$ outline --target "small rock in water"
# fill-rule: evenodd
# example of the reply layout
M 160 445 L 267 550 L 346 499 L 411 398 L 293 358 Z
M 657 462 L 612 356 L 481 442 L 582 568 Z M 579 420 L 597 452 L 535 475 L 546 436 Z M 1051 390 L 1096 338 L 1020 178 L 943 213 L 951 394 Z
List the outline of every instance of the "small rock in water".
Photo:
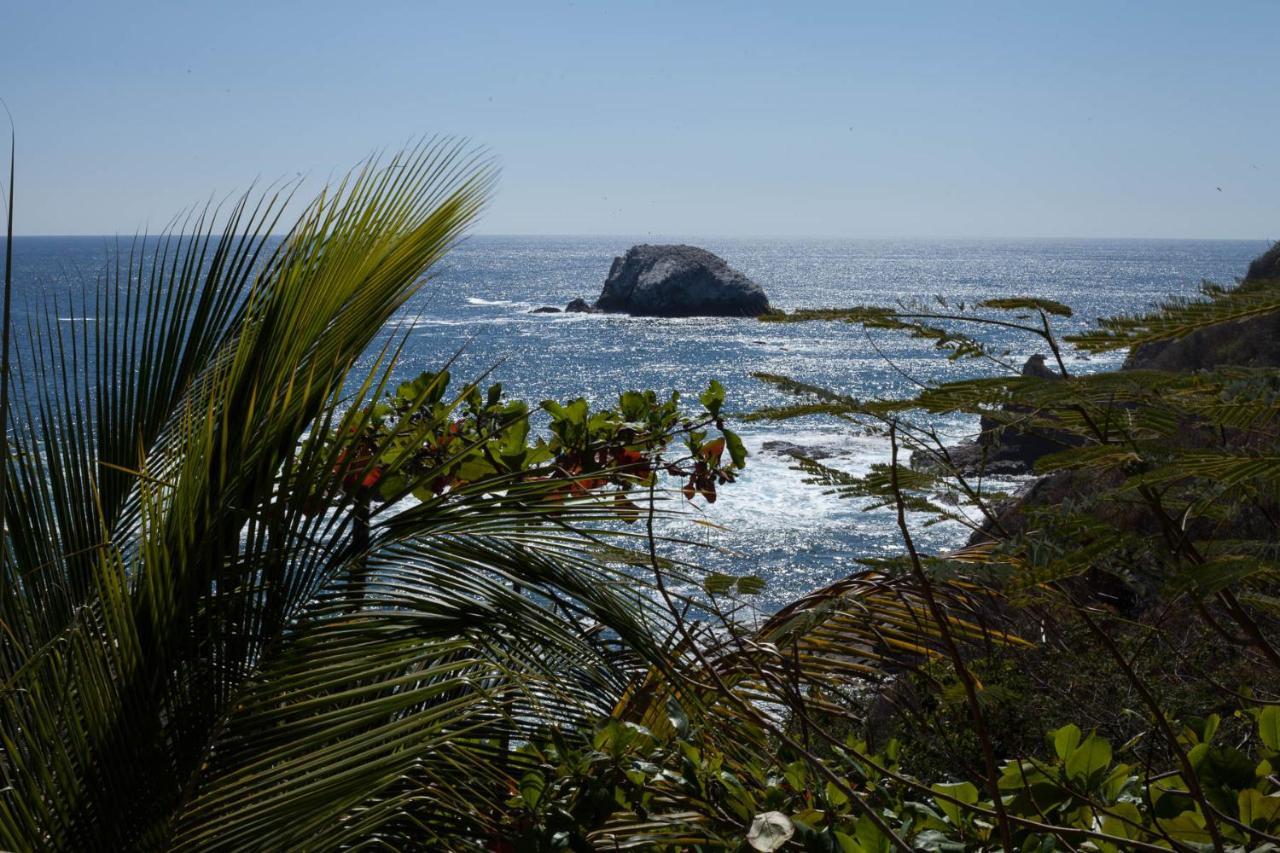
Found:
M 550 306 L 543 306 L 532 310 L 528 313 L 539 314 L 544 314 L 561 313 L 561 309 Z
M 1061 378 L 1059 373 L 1049 368 L 1046 363 L 1046 357 L 1042 354 L 1034 354 L 1025 362 L 1021 370 L 1023 376 L 1040 378 L 1045 379 L 1056 379 Z
M 563 309 L 567 313 L 598 313 L 598 309 L 596 309 L 581 298 L 575 298 Z

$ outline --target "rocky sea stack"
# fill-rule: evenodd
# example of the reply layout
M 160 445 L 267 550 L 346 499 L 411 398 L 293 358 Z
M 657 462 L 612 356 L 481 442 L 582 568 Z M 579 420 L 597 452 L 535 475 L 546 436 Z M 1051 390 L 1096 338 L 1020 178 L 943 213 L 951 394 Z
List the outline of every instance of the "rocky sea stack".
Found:
M 594 307 L 604 312 L 660 317 L 721 316 L 738 317 L 754 317 L 771 311 L 769 300 L 761 287 L 711 252 L 688 245 L 644 245 L 633 246 L 624 256 L 615 258 L 601 293 Z

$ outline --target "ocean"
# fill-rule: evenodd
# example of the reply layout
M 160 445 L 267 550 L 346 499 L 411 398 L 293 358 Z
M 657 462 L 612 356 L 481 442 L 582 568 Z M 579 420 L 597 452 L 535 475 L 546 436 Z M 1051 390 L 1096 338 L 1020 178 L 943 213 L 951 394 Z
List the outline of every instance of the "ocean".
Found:
M 747 412 L 783 399 L 751 375 L 754 370 L 782 374 L 860 397 L 911 394 L 913 383 L 963 378 L 983 369 L 974 362 L 952 362 L 901 336 L 835 323 L 763 324 L 753 320 L 700 318 L 669 320 L 603 315 L 529 313 L 540 306 L 562 307 L 573 297 L 596 298 L 613 257 L 637 242 L 675 242 L 656 238 L 476 236 L 455 249 L 398 319 L 410 337 L 399 369 L 406 377 L 437 368 L 460 350 L 453 374 L 460 380 L 489 372 L 513 396 L 531 401 L 582 397 L 605 406 L 623 389 L 642 388 L 696 394 L 714 377 L 727 387 L 729 412 Z M 1169 295 L 1193 293 L 1204 279 L 1226 284 L 1243 275 L 1249 260 L 1268 248 L 1263 241 L 1123 240 L 793 240 L 683 239 L 719 254 L 762 286 L 779 309 L 892 303 L 898 299 L 944 299 L 953 305 L 998 296 L 1033 295 L 1065 302 L 1077 313 L 1057 325 L 1063 334 L 1085 327 L 1096 318 L 1140 310 Z M 857 558 L 898 553 L 902 549 L 893 516 L 807 485 L 788 457 L 763 449 L 766 442 L 785 441 L 830 452 L 829 464 L 857 472 L 888 455 L 884 442 L 819 419 L 779 424 L 733 422 L 751 453 L 745 473 L 710 506 L 700 501 L 683 518 L 664 523 L 663 534 L 695 544 L 669 546 L 673 555 L 717 570 L 762 576 L 768 584 L 759 601 L 765 610 L 858 570 Z M 79 294 L 96 282 L 118 244 L 113 237 L 24 237 L 15 239 L 15 318 L 19 332 L 48 309 L 69 322 L 79 316 Z M 939 525 L 919 531 L 922 548 L 943 549 L 962 543 L 968 534 L 960 525 Z M 1086 372 L 1118 366 L 1122 353 L 1099 358 L 1070 357 L 1069 368 Z M 1007 338 L 1004 342 L 1016 363 L 1042 348 L 1034 339 Z M 976 431 L 976 424 L 957 421 L 942 425 L 957 440 Z

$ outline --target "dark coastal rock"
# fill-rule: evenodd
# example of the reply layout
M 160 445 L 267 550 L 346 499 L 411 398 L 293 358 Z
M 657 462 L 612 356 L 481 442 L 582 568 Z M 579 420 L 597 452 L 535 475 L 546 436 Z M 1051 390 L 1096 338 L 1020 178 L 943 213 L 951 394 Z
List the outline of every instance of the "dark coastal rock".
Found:
M 528 313 L 537 314 L 548 314 L 561 313 L 561 309 L 550 306 L 543 306 L 532 310 Z
M 598 310 L 581 298 L 576 298 L 567 304 L 564 310 L 565 313 L 598 313 Z
M 760 287 L 717 256 L 703 249 L 685 245 L 645 245 L 633 246 L 624 256 L 615 258 L 595 307 L 605 312 L 662 317 L 717 316 L 752 317 L 767 313 L 771 310 L 768 298 Z
M 1080 444 L 1078 437 L 1064 432 L 1039 426 L 1028 430 L 1008 421 L 1012 418 L 1032 414 L 1023 407 L 1005 406 L 1001 417 L 985 416 L 981 418 L 981 434 L 977 441 L 967 442 L 947 449 L 948 459 L 946 463 L 931 457 L 913 457 L 912 465 L 925 470 L 955 469 L 967 477 L 982 474 L 1023 475 L 1033 473 L 1036 461 L 1044 456 Z M 1049 380 L 1060 380 L 1060 373 L 1047 365 L 1045 355 L 1035 354 L 1022 366 L 1021 375 Z
M 1044 355 L 1040 354 L 1034 354 L 1028 358 L 1021 369 L 1021 376 L 1055 380 L 1061 378 L 1061 373 L 1048 366 Z
M 806 446 L 783 440 L 771 440 L 763 442 L 762 447 L 763 451 L 779 455 L 817 460 L 835 457 L 842 454 L 839 449 L 820 445 Z
M 1015 455 L 1007 457 L 997 450 L 993 451 L 990 444 L 980 441 L 966 441 L 946 448 L 946 461 L 930 455 L 913 454 L 909 464 L 915 469 L 945 475 L 954 471 L 966 477 L 989 476 L 1020 476 L 1032 473 L 1034 462 L 1029 462 Z
M 1225 366 L 1258 367 L 1280 367 L 1280 312 L 1259 317 L 1220 324 L 1200 329 L 1180 339 L 1146 343 L 1133 348 L 1121 368 L 1126 370 L 1143 369 L 1176 372 L 1188 372 Z M 1251 263 L 1246 276 L 1239 285 L 1242 290 L 1261 283 L 1280 280 L 1280 241 Z
M 982 431 L 981 443 L 986 445 L 989 451 L 987 461 L 1001 465 L 1016 472 L 1031 473 L 1037 460 L 1044 456 L 1080 444 L 1078 437 L 1062 431 L 1044 428 L 1026 429 L 1007 423 L 1007 418 L 1000 419 L 985 417 L 981 421 Z M 1028 359 L 1021 371 L 1023 376 L 1055 381 L 1061 380 L 1061 374 L 1047 366 L 1045 356 L 1037 353 Z M 1031 411 L 1015 406 L 1004 406 L 1005 416 L 1030 415 Z

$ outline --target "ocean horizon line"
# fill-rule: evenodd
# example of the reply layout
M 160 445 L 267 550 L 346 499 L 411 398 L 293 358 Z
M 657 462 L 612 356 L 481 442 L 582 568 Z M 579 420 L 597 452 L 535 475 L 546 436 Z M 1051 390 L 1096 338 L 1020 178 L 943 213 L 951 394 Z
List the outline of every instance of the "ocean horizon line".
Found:
M 713 241 L 717 240 L 869 243 L 875 242 L 1028 242 L 1207 242 L 1266 243 L 1275 242 L 1277 237 L 1169 236 L 1093 236 L 1056 235 L 1052 236 L 990 235 L 881 235 L 859 236 L 837 235 L 722 234 L 626 233 L 549 233 L 475 232 L 465 236 L 464 241 L 478 238 L 491 239 L 616 239 L 632 241 Z M 126 232 L 112 233 L 17 233 L 14 240 L 35 239 L 81 239 L 132 240 L 137 238 L 188 237 L 195 233 L 155 232 L 138 232 L 128 236 Z M 286 237 L 286 232 L 274 232 L 269 237 Z M 0 243 L 4 242 L 5 236 L 0 233 Z

